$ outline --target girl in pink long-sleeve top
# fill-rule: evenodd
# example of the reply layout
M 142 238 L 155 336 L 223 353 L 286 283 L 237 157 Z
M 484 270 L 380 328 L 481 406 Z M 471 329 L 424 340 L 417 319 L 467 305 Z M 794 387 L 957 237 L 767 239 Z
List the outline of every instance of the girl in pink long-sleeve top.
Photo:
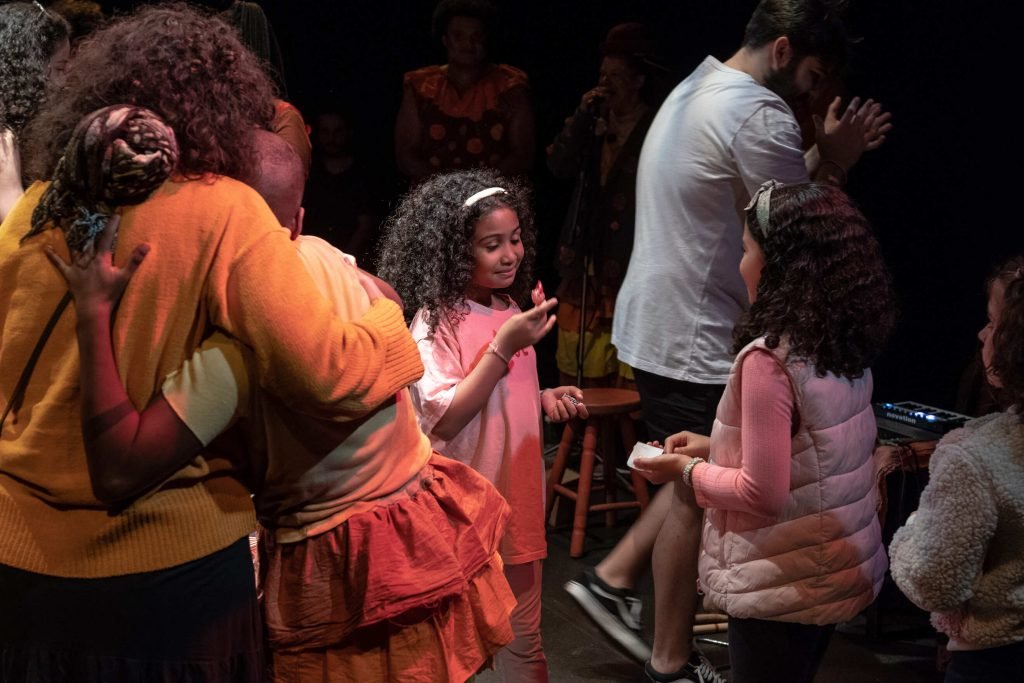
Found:
M 875 508 L 875 482 L 872 455 L 877 431 L 871 405 L 872 380 L 869 367 L 893 327 L 894 311 L 890 280 L 868 223 L 846 195 L 836 187 L 813 184 L 784 186 L 769 180 L 747 206 L 740 268 L 751 304 L 734 331 L 736 357 L 710 438 L 683 431 L 666 439 L 665 455 L 639 460 L 637 465 L 653 482 L 682 478 L 706 512 L 702 546 L 697 562 L 706 604 L 728 614 L 732 681 L 812 681 L 835 625 L 852 618 L 876 599 L 887 565 Z

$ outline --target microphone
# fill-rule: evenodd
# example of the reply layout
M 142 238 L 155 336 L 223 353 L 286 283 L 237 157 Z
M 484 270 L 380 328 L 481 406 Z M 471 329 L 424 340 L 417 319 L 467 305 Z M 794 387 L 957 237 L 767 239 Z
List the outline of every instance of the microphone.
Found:
M 604 108 L 607 102 L 607 95 L 595 95 L 588 104 L 586 111 L 595 117 L 600 117 L 603 113 Z
M 588 104 L 586 111 L 590 117 L 592 122 L 591 126 L 594 136 L 601 137 L 607 133 L 608 127 L 607 119 L 608 105 L 608 100 L 607 95 L 599 94 L 593 97 Z

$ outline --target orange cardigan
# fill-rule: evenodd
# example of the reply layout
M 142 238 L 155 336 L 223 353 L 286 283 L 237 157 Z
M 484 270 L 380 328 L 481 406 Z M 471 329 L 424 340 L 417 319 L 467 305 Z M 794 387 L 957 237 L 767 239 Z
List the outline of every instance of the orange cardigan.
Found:
M 343 323 L 321 297 L 294 250 L 287 231 L 280 228 L 262 199 L 246 185 L 221 177 L 164 184 L 146 203 L 124 210 L 114 262 L 123 263 L 135 245 L 147 241 L 152 250 L 123 295 L 112 332 L 120 374 L 135 407 L 145 408 L 166 375 L 178 368 L 215 326 L 254 348 L 262 385 L 297 410 L 333 420 L 367 411 L 422 375 L 422 365 L 397 305 L 381 298 L 359 322 Z M 210 452 L 198 457 L 125 510 L 107 510 L 92 494 L 80 429 L 79 363 L 74 306 L 62 315 L 35 368 L 20 410 L 11 412 L 0 436 L 0 563 L 34 572 L 66 577 L 103 577 L 168 568 L 220 550 L 255 528 L 249 490 L 239 481 L 242 464 Z M 42 329 L 67 287 L 43 252 L 44 244 L 68 257 L 61 232 L 50 229 L 19 246 L 45 185 L 34 184 L 0 227 L 0 408 L 5 406 Z

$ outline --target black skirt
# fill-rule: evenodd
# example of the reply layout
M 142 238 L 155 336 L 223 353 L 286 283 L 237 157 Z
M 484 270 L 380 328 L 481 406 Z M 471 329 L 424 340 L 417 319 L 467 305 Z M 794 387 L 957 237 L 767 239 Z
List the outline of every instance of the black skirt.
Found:
M 165 570 L 100 579 L 68 579 L 38 574 L 0 565 L 0 683 L 117 682 L 259 682 L 266 679 L 260 614 L 255 592 L 252 562 L 247 538 L 242 538 L 227 548 L 197 560 Z

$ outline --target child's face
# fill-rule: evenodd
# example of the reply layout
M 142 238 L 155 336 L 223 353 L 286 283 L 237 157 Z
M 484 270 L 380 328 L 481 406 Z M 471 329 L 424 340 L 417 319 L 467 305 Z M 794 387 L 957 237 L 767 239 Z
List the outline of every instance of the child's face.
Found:
M 992 369 L 992 361 L 994 353 L 994 334 L 998 326 L 1003 307 L 1005 285 L 997 279 L 992 284 L 990 289 L 987 309 L 988 313 L 988 321 L 985 327 L 980 330 L 978 336 L 982 343 L 982 348 L 981 352 L 983 365 L 985 369 L 988 383 L 992 386 L 998 388 L 1003 385 Z
M 480 289 L 489 290 L 509 288 L 513 283 L 524 254 L 518 217 L 514 211 L 506 207 L 500 207 L 481 217 L 476 223 L 472 240 L 472 247 L 474 258 L 474 267 L 471 280 L 473 286 Z
M 744 252 L 739 267 L 740 274 L 746 286 L 750 303 L 755 303 L 757 288 L 765 262 L 763 251 L 754 239 L 745 222 L 742 242 Z

